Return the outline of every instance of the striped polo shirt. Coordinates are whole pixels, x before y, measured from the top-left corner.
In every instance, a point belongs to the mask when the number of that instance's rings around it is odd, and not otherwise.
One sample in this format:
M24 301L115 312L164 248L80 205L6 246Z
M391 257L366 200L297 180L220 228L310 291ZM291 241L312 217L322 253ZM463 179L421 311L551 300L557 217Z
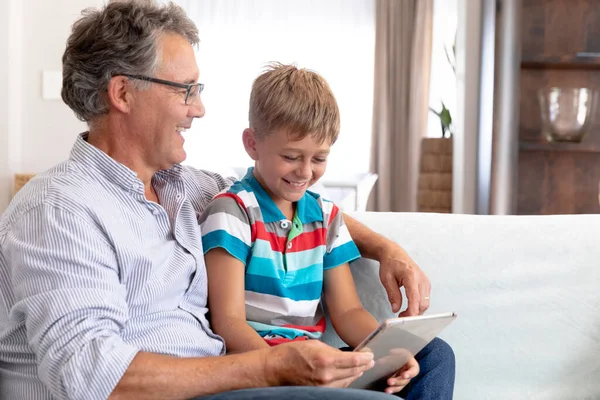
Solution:
M215 248L222 248L245 264L245 290L246 318L249 324L271 345L293 340L319 339L326 327L320 302L323 286L323 271L347 263L361 256L343 221L343 216L337 206L309 190L296 204L296 212L291 222L286 218L253 175L252 167L243 179L215 197L200 218L203 247L205 253Z

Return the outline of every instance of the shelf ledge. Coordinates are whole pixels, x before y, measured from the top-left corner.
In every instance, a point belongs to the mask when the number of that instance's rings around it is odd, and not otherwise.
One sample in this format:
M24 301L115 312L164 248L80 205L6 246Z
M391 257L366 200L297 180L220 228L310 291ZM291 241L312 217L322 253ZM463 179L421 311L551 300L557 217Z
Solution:
M581 142L583 143L559 142L545 142L541 141L537 142L531 141L521 141L518 148L522 151L533 151L556 152L577 152L600 153L600 144Z

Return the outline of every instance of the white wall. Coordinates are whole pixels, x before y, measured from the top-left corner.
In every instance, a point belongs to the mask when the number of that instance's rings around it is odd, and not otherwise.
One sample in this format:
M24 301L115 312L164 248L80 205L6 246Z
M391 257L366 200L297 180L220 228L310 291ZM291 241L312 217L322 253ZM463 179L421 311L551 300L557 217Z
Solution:
M9 74L8 70L9 48L8 44L9 40L9 11L8 4L0 6L0 212L5 208L8 202L10 182L8 178L9 174L8 149L8 90Z
M69 108L60 100L42 100L42 70L60 70L63 51L72 25L84 8L103 4L102 0L62 0L58 1L36 0L8 0L0 3L0 88L0 121L4 121L0 128L0 213L5 210L12 192L12 178L15 172L38 173L67 158L76 135L86 129L86 125L77 120Z

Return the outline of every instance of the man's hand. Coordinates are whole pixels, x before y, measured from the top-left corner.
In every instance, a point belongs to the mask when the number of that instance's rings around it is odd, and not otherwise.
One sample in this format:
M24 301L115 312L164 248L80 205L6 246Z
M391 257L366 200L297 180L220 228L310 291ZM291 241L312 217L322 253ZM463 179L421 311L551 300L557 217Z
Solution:
M402 248L388 239L386 245L383 249L379 258L380 266L379 275L382 283L386 290L393 312L398 312L402 306L402 296L399 288L404 286L408 302L408 308L399 316L411 316L423 314L429 308L431 287L430 281L420 268Z
M374 365L373 354L369 352L343 352L316 340L307 340L309 341L298 342L280 345L272 348L272 352L267 361L267 373L271 372L275 376L279 376L275 385L317 386L336 387L346 387Z
M408 301L408 308L399 315L404 316L409 316L423 314L429 307L429 299L431 287L429 280L420 268L400 246L390 240L375 232L346 214L344 214L344 220L352 238L358 247L362 256L368 258L380 261L380 279L386 290L393 312L398 312L402 305L402 296L399 288L404 285Z

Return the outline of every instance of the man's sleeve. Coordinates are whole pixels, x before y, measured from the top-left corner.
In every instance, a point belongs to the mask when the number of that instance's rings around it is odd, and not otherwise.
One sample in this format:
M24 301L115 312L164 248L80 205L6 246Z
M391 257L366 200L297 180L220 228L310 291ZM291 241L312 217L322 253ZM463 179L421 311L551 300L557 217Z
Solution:
M251 225L246 211L239 197L231 193L224 193L217 196L208 206L201 216L199 220L202 239L203 250L205 254L209 251L215 248L222 248L234 257L246 264L251 251L252 241Z
M225 177L217 173L198 169L188 166L183 166L187 173L184 179L186 184L186 188L189 198L197 212L203 212L215 196L229 188L238 178L232 177Z
M324 222L327 226L327 238L326 251L323 262L324 270L336 267L343 264L348 263L356 259L360 258L360 252L352 239L348 230L343 220L343 214L335 204L326 200L322 200L323 204L324 218Z
M239 179L233 176L227 176L221 175L215 172L203 170L202 172L214 180L216 184L218 189L217 193L225 190L229 188L234 183Z
M129 317L125 286L120 284L115 252L105 236L91 218L86 219L64 210L49 206L39 206L25 214L7 234L3 247L4 254L11 267L15 299L13 314L21 318L26 326L28 344L36 355L39 377L56 399L106 399L114 389L139 349L124 342L120 334Z

